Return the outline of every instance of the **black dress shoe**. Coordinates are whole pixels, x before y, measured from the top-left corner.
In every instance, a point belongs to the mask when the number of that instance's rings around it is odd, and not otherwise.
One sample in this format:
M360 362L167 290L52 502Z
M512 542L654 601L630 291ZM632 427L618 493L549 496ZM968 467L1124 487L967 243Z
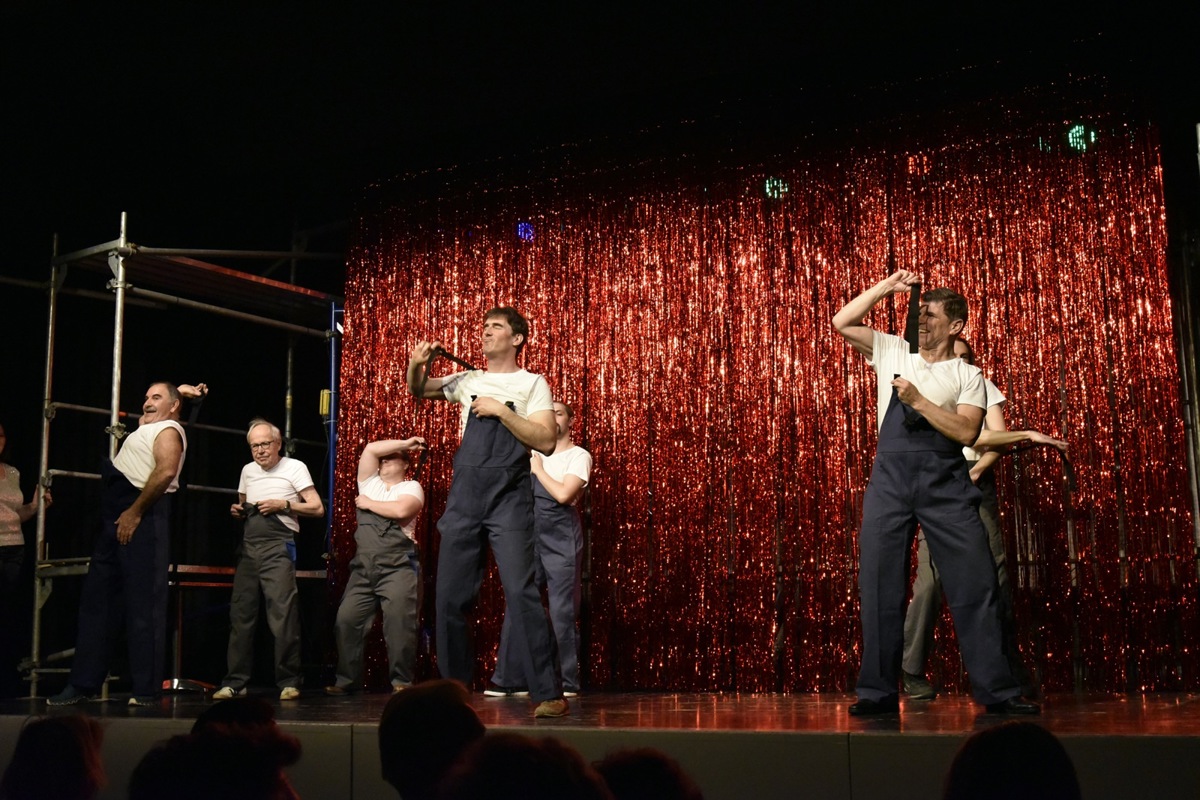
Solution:
M849 714L853 716L866 716L871 715L894 714L899 712L898 696L891 696L880 700L862 699L853 704L849 708Z
M1030 702L1019 696L995 703L990 703L986 705L986 712L993 714L1026 715L1036 715L1040 714L1040 707L1037 703Z

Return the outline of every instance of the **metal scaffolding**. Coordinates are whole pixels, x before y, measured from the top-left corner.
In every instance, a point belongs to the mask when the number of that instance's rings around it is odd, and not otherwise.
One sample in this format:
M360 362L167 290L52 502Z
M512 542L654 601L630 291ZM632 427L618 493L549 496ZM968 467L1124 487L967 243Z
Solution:
M127 237L127 215L122 212L118 239L63 255L54 254L51 265L39 472L39 484L47 490L55 478L100 478L94 473L55 469L49 463L52 422L60 409L108 415L109 457L115 456L125 429L120 403L126 305L183 307L289 332L284 435L290 455L297 441L291 437L294 346L298 336L314 337L328 341L331 361L337 358L339 331L332 329L341 314L341 297L198 260L202 258L263 259L292 264L292 274L299 260L342 260L341 253L155 248L136 245ZM63 294L115 300L109 408L57 402L52 398L58 303ZM31 697L38 697L39 675L66 671L48 665L73 655L73 650L42 654L42 611L55 577L86 574L90 557L49 558L46 546L46 510L39 491L36 532L31 654L29 660ZM336 367L331 365L328 398L321 409L330 433L327 442L298 442L327 447L331 477L336 444L332 434L336 417ZM109 293L67 287L66 280L69 267L111 275L105 286ZM233 573L230 568L172 564L176 584L182 585L181 576L191 573L216 574ZM188 427L244 435L245 430L193 424ZM189 490L236 494L236 489L191 485ZM176 678L179 674L178 638L175 650ZM298 577L325 577L323 570L310 575L298 573ZM327 505L326 537L333 510Z

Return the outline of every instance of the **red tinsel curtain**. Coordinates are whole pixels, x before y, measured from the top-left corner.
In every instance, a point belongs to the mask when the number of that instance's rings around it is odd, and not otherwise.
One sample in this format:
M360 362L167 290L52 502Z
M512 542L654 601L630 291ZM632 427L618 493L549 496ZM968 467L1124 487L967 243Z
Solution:
M433 447L420 479L428 495L419 528L426 581L422 627L431 632L437 530L458 438L458 410L445 403L416 403L403 384L409 351L418 338L441 338L455 354L478 361L482 313L491 306L513 304L533 323L524 363L576 409L575 437L596 459L585 510L588 557L582 627L586 684L593 689L842 691L852 688L858 661L857 526L875 444L873 375L833 331L829 320L840 305L888 273L889 260L968 296L972 315L966 330L986 373L1009 395L1008 424L1068 438L1078 486L1069 491L1061 461L1047 449L1007 457L997 474L1022 650L1048 690L1197 689L1197 584L1167 262L1159 148L1154 128L1103 115L1066 140L1063 126L1000 112L987 128L949 121L897 143L739 159L737 154L652 156L591 170L573 155L557 156L560 175L547 169L456 184L451 176L425 175L404 202L379 189L363 207L350 264L341 381L333 584L340 589L352 550L354 466L364 441L421 434ZM480 597L477 632L481 682L489 676L504 602L493 575ZM965 685L947 616L931 671L937 683ZM901 331L903 307L877 309L873 325ZM427 637L422 669L431 671Z

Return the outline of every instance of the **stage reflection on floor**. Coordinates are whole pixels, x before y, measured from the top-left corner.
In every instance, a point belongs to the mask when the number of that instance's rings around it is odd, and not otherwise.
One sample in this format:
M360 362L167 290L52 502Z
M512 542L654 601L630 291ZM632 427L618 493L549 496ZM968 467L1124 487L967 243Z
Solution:
M840 732L877 731L946 734L966 733L1004 720L962 696L942 696L931 702L904 701L900 715L854 719L846 711L853 698L842 694L590 693L571 700L571 713L563 719L533 720L531 703L526 698L492 698L476 693L472 704L487 727L662 729L684 731ZM1051 695L1043 701L1043 714L1034 719L1053 733L1067 735L1099 735L1200 736L1200 694L1157 694L1149 695ZM253 692L275 704L279 721L336 724L376 723L390 695L383 693L366 693L334 698L317 691L305 693L298 702L280 702L270 688ZM155 708L127 707L125 695L113 695L112 700L63 709L47 707L43 700L20 699L0 702L0 715L25 715L84 711L97 717L193 720L211 701L199 693L167 694Z
M852 800L938 797L943 776L961 742L971 733L1006 721L961 696L942 696L931 702L903 702L899 716L854 719L846 713L853 696L840 694L588 693L573 701L569 717L535 721L529 699L473 697L473 704L488 729L554 736L571 744L590 760L624 747L656 747L674 755L702 786L707 799L813 797ZM1051 695L1044 699L1042 716L1031 718L1060 737L1076 766L1088 800L1145 796L1160 800L1200 798L1200 694L1149 695ZM301 739L305 755L290 772L302 797L371 800L396 796L380 779L376 727L389 694L362 694L335 698L313 691L292 702L282 702L266 687L253 692L272 702L281 726ZM212 703L201 694L167 694L156 707L128 707L125 695L116 695L108 702L48 709L43 699L0 701L0 758L8 759L21 724L31 716L82 712L102 718L107 728L104 755L112 784L101 799L123 797L127 778L143 753L154 743L189 730L194 719Z

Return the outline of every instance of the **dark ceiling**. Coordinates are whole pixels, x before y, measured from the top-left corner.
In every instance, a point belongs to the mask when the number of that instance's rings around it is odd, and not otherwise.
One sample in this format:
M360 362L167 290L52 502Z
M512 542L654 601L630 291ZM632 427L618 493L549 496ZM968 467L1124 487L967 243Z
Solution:
M151 246L287 249L293 225L314 226L349 217L360 186L400 173L498 156L766 102L804 103L868 118L881 95L903 102L992 83L1014 85L1100 71L1156 105L1196 106L1196 10L1200 4L962 3L824 2L756 6L746 3L561 4L545 9L530 4L392 3L389 10L315 4L171 3L144 12L40 3L8 3L3 10L4 184L11 203L6 227L19 255L11 271L42 276L54 231L64 251L116 238L118 211L129 211L132 239Z

